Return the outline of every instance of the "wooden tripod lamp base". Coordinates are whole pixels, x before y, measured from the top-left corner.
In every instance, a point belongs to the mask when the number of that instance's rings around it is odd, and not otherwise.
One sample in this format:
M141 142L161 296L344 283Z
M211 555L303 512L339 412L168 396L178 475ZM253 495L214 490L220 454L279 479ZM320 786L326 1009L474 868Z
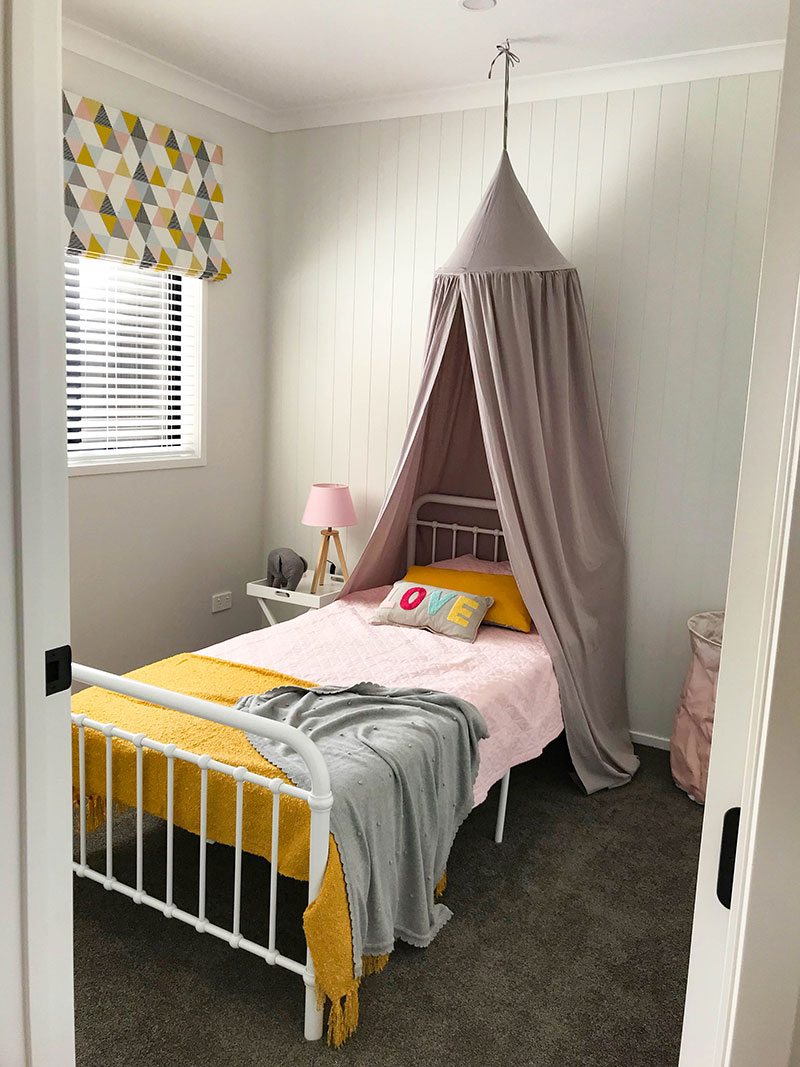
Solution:
M324 582L329 550L330 541L333 540L337 553L341 569L345 580L349 579L349 575L338 530L329 527L320 531L322 538L318 560L311 588L311 594L316 593L318 586Z
M357 519L348 486L340 483L320 483L312 485L302 520L304 525L321 527L321 545L311 590L312 595L316 593L320 584L324 584L324 580L330 542L333 539L343 575L346 581L349 577L339 534L339 528L356 525Z

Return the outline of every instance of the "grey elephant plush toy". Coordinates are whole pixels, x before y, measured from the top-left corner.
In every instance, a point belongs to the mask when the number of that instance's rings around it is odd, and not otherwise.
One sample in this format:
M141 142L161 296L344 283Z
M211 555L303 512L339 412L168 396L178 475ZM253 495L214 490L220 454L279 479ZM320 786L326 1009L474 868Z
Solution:
M297 587L307 567L307 561L290 548L279 548L269 552L267 566L267 583L269 587L294 591Z

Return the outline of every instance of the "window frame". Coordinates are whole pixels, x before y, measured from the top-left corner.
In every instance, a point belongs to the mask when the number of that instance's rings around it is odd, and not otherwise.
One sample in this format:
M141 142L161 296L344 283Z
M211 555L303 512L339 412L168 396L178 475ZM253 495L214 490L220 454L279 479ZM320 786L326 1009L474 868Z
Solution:
M206 398L206 371L207 327L205 309L205 285L198 280L195 333L198 340L196 401L198 408L196 415L198 442L196 453L189 455L135 455L128 458L84 457L77 455L71 456L67 449L65 436L65 451L67 458L67 472L69 477L92 475L130 473L152 470L185 468L206 466L207 411ZM66 405L67 395L65 387L64 396L66 429ZM66 328L65 324L65 352L66 348ZM66 382L66 367L65 363L65 386Z

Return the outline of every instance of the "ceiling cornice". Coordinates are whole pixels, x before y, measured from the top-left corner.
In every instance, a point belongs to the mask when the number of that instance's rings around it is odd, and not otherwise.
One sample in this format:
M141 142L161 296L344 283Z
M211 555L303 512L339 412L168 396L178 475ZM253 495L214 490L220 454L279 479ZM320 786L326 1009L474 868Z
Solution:
M270 133L494 106L499 104L497 86L485 81L453 88L289 110L277 111L113 38L67 19L63 23L63 48L141 79ZM512 103L551 99L733 75L780 70L783 66L784 41L770 41L741 46L734 46L572 70L515 77L512 82Z
M65 50L106 65L253 126L271 132L280 128L280 116L263 105L116 39L65 18L62 23L62 46Z

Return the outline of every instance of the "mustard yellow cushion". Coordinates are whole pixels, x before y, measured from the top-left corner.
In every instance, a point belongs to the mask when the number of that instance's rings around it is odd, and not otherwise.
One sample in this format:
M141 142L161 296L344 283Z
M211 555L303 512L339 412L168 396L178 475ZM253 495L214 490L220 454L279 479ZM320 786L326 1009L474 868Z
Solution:
M500 575L482 572L453 570L431 566L412 566L405 576L404 581L420 583L438 588L451 589L493 598L494 602L484 619L485 623L530 633L532 623L531 617L524 603L515 579L512 575Z

